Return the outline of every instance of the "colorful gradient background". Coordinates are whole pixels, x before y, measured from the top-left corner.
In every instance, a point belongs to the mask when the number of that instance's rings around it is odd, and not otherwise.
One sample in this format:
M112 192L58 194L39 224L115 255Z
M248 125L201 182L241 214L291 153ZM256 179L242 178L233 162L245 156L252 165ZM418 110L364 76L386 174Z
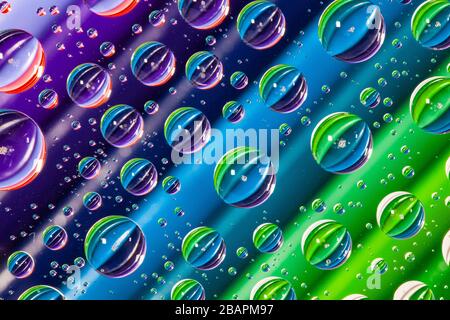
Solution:
M188 26L179 15L175 1L142 0L134 10L125 16L111 19L94 16L80 0L11 0L12 12L0 16L0 29L19 28L29 31L43 43L47 59L46 73L54 80L50 83L39 82L27 92L15 95L0 94L0 107L23 111L37 121L45 134L49 156L43 170L36 180L20 190L0 193L0 299L16 299L26 288L39 284L48 284L60 289L68 299L169 299L172 285L183 278L195 278L203 284L208 299L248 299L252 288L261 278L274 275L283 277L292 283L298 299L340 299L354 293L364 294L370 299L391 299L397 287L409 280L424 281L439 299L448 299L450 273L441 253L442 239L450 227L450 210L444 203L450 192L445 164L450 155L449 135L434 135L423 132L412 122L409 112L409 98L416 85L432 75L448 75L449 53L424 49L411 37L410 22L413 11L422 1L414 0L407 6L393 0L377 1L386 22L387 36L382 49L370 61L353 65L335 60L324 51L317 36L318 18L330 1L306 0L273 0L283 11L287 21L287 35L272 49L261 51L252 50L242 42L236 30L237 14L248 1L231 0L231 12L222 24L213 30L199 31ZM219 199L213 187L213 164L173 166L170 161L170 149L163 138L163 123L172 110L182 106L193 106L203 111L215 129L237 128L276 129L285 122L294 130L280 150L280 164L275 191L267 202L253 209L239 209L228 206ZM101 217L118 214L129 216L141 226L147 239L147 255L141 267L127 278L113 279L101 276L87 264L82 270L81 288L70 291L64 283L68 276L60 267L64 264L71 265L76 257L83 257L83 241L89 227ZM325 116L336 111L348 111L358 115L370 124L374 137L373 156L362 169L347 175L328 174L316 164L310 152L309 142L313 127ZM352 236L353 251L348 261L338 269L327 271L317 270L304 259L300 245L301 237L308 226L319 219L333 219L345 225ZM289 114L278 114L265 107L258 95L258 82L265 70L278 63L293 65L303 72L309 84L308 100L299 111ZM407 191L416 195L424 204L426 215L425 226L417 236L403 241L391 239L381 232L376 223L376 208L382 197L393 191ZM121 103L129 104L143 112L144 101L155 99L161 107L155 116L145 116L145 133L141 143L122 150L112 147L102 139L98 125L102 114L109 106ZM95 62L105 67L112 61L117 67L111 73L114 81L112 96L107 105L91 110L82 109L72 103L65 90L66 77L75 66L84 62ZM145 87L134 78L129 69L130 56L137 45L150 40L157 40L169 46L177 57L177 71L169 83L159 88ZM187 232L200 225L207 225L219 231L226 241L228 255L218 268L207 272L196 271L183 260L180 250L182 239ZM146 197L134 197L122 189L118 176L121 166L132 157L145 157L155 164L162 178L170 174L181 179L182 190L174 196L166 195L160 186ZM222 60L226 74L221 84L212 90L202 91L193 88L184 77L184 65L191 54L200 50L211 50ZM277 223L283 229L285 244L276 254L260 254L252 244L252 231L263 222ZM16 250L26 250L36 259L36 269L30 277L18 281L6 270L7 257ZM359 92L369 86L378 87L377 80L383 76L389 84L380 90L382 98L391 97L395 103L389 108L381 105L370 111L359 103ZM49 223L65 226L70 238L65 249L54 252L43 247L40 234ZM75 152L83 156L96 155L103 163L101 175L91 182L77 176ZM237 100L244 104L247 115L238 125L231 125L221 118L221 107L229 100ZM390 268L382 277L380 289L367 289L368 268L372 259L384 257ZM65 9L71 4L79 4L81 9L83 34L67 30ZM54 88L61 99L57 110L37 108L37 95L45 88ZM89 191L98 191L103 197L103 208L90 214L82 205L82 196ZM250 85L242 92L231 87L228 78L236 70L244 71L250 78ZM165 9L167 22L161 29L148 24L148 15L153 9ZM108 59L101 56L98 48L103 41L112 41L116 46L116 54ZM323 213L312 212L311 203L315 198L322 198L329 208ZM240 260L234 253L241 245L249 249L249 258ZM402 176L401 169L407 165L414 167L415 175L411 180ZM336 215L331 208L338 202L344 204L346 214ZM85 31L94 26L99 32L98 38L89 40ZM205 37L211 34L218 39L213 49L205 44ZM142 24L144 32L134 36L130 27L135 23ZM65 217L61 209L69 204L74 210L74 216ZM169 273L162 267L166 260L174 261L175 269ZM56 3L61 11L59 15L51 16L47 9ZM57 276L50 276L51 261L58 261ZM60 24L64 32L54 35L50 29L53 24ZM182 207L186 213L184 217L173 215L173 208ZM35 14L38 7L46 8L48 14L42 18ZM81 130L74 131L70 125L73 120L81 121ZM306 114L311 120L310 126L301 125L300 118ZM404 46L398 50L391 43L394 38L400 39ZM385 113L391 113L395 120L388 124L382 119ZM367 184L366 190L357 189L356 182L362 179ZM162 216L169 224L162 229L157 222ZM404 73L398 80L391 76L394 69ZM65 51L56 51L57 42L65 43ZM410 263L404 258L411 251L416 259ZM408 155L399 151L404 144L412 151ZM260 271L263 263L270 264L270 272ZM236 268L237 274L233 276L226 272L230 266ZM327 95L320 90L324 84L332 90ZM84 42L85 49L76 49L76 41ZM122 73L129 79L125 84L118 81ZM88 118L96 118L97 125L89 126ZM176 95L169 94L169 87L176 87ZM164 278L164 282L155 280L154 273ZM395 154L395 160L388 160L388 153ZM377 130L372 124L376 121L382 124ZM382 65L381 71L373 67L377 62ZM340 77L341 71L348 74L346 80ZM118 195L124 199L119 204L115 199ZM178 23L172 26L169 19L176 19ZM299 210L300 206L307 207L306 213ZM396 179L387 179L391 173Z

